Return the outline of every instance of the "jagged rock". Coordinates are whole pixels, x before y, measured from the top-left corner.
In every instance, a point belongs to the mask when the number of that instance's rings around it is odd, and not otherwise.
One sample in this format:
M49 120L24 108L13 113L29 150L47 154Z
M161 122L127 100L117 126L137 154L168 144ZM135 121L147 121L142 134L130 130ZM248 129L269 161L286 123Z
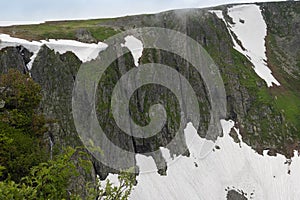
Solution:
M37 56L31 70L31 75L34 80L41 85L43 96L40 106L41 112L45 115L49 122L48 127L48 131L45 135L45 139L49 144L49 149L52 144L54 149L59 150L67 146L77 147L79 146L83 146L80 140L74 125L72 113L72 95L73 85L77 71L82 62L72 53L68 52L62 55L58 54L51 50L47 46L43 46ZM80 165L77 165L79 176L74 177L72 183L69 187L77 191L81 191L82 197L83 199L87 194L86 187L87 183L95 183L96 174L93 167L88 174ZM76 154L72 159L77 164L79 159L88 159ZM89 155L89 160L92 160Z
M82 41L80 42L91 43L96 42L96 40L92 35L87 29L82 28L77 30L75 35L77 40Z
M34 54L22 46L18 46L16 47L17 49L20 53L20 54L23 58L25 65L27 65L31 60L31 56Z
M23 73L27 73L28 71L28 69L26 65L30 60L30 57L33 55L28 50L21 46L17 46L19 47L7 47L0 50L0 73L7 73L9 68L10 68L16 69Z
M252 65L247 58L233 49L233 42L223 21L206 9L189 9L185 10L171 11L150 15L130 16L101 22L102 26L112 27L121 29L150 26L173 29L186 34L201 44L208 52L219 67L223 78L227 95L227 117L239 123L240 134L245 142L260 152L264 149L276 148L278 152L287 154L285 139L297 140L297 129L288 123L284 113L275 109L272 103L272 94L264 82L255 73ZM98 89L97 115L100 125L108 132L108 136L116 145L133 152L144 153L158 148L171 140L178 127L178 111L176 99L168 90L156 85L149 86L138 89L134 94L131 100L130 107L133 119L142 125L149 123L148 108L154 103L159 102L169 107L169 120L158 135L148 140L144 139L134 139L129 137L118 128L111 117L111 112L108 108L112 90L119 78L134 66L132 58L129 54L116 60L105 73L107 77L100 81ZM44 99L41 104L41 110L49 118L55 120L55 125L50 126L50 132L53 136L55 144L61 147L68 145L74 146L81 145L72 120L71 98L73 86L77 71L81 63L75 55L69 52L62 55L56 54L44 45L39 53L32 67L31 73L34 80L42 86ZM277 55L281 62L283 71L294 77L295 85L299 84L299 69L297 64L299 56L299 13L295 12L290 4L283 5L263 3L263 12L268 28L270 38L266 38L268 55ZM197 72L181 58L170 53L159 50L149 50L145 50L140 60L141 64L155 62L170 66L177 70L188 79L196 92L201 103L201 122L197 133L204 138L210 117L210 106L205 85ZM23 72L27 72L26 65L30 56L23 48L9 47L0 50L0 73L5 73L7 69L13 67ZM91 34L84 29L80 29L76 34L77 39L86 42L94 41ZM94 160L96 170L98 174L103 174L102 179L110 172L117 172L102 165ZM183 153L184 147L178 146L170 149L171 154L181 154L188 155L188 151ZM152 155L158 166L164 166L164 161L160 155ZM218 8L226 12L226 5ZM289 10L286 17L282 10ZM276 40L276 45L269 40ZM281 69L275 67L281 74ZM286 75L286 81L291 77ZM271 99L265 100L266 95ZM285 20L288 15L290 20ZM299 92L299 87L294 89ZM222 134L216 133L216 137Z
M47 46L43 46L39 52L31 69L31 75L34 81L35 81L41 85L43 94L43 98L41 104L41 110L48 119L55 120L60 127L59 132L53 131L54 138L56 138L60 141L53 141L56 143L60 143L60 146L70 145L74 147L81 144L79 139L73 122L71 105L73 85L77 71L82 62L72 53L68 52L62 55L50 50Z
M248 200L248 198L244 195L246 194L241 194L241 193L234 190L229 190L226 197L227 199L228 200Z

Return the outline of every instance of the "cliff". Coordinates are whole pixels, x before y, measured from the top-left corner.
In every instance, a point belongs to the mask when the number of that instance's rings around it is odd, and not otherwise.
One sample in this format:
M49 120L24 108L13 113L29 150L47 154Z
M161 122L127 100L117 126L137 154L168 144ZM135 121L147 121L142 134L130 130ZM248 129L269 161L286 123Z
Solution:
M227 102L227 113L225 118L233 120L244 142L261 154L267 149L269 155L282 154L289 158L294 155L294 150L300 150L300 59L300 2L280 2L278 3L262 3L256 4L261 10L261 15L266 25L265 50L266 59L262 60L271 71L271 75L280 85L273 81L271 86L257 73L255 63L251 53L247 45L249 41L243 40L237 27L247 25L248 16L241 16L237 22L232 7L240 5L226 5L212 8L175 10L149 15L130 16L121 18L100 20L66 22L48 22L44 24L6 27L0 28L0 32L28 40L55 39L76 39L85 42L107 42L104 40L117 33L135 28L150 27L159 27L175 30L187 35L199 43L210 55L218 67L225 86ZM49 130L44 136L53 140L55 152L63 147L70 145L75 147L82 144L75 127L72 112L72 93L77 74L82 62L74 52L69 51L61 54L45 45L40 48L30 70L26 67L33 53L24 47L16 45L12 46L8 45L0 50L0 73L6 73L8 68L15 68L25 73L29 72L34 80L41 85L43 93L43 99L39 109L47 118L53 121L48 124ZM110 106L113 89L120 78L135 66L133 56L129 52L115 60L105 72L98 85L96 109L99 123L106 133L108 138L116 145L131 152L142 154L156 150L170 142L174 137L179 127L181 114L179 103L173 93L162 85L150 84L142 87L135 91L130 100L130 113L132 118L138 125L145 126L150 122L149 109L153 104L160 103L166 108L167 120L158 135L145 139L135 138L124 133L116 124ZM166 65L177 71L188 80L196 94L201 115L199 127L197 131L199 136L204 137L209 125L211 104L203 77L194 69L192 65L181 57L172 53L156 49L143 49L142 55L139 60L139 64L158 63ZM158 172L163 175L167 174L167 164L162 154L156 154L152 157L159 168ZM94 159L95 172L104 178L111 172L116 172ZM182 155L189 156L188 147L175 145L170 150L170 154L175 156ZM231 136L236 142L240 142L236 132L231 131ZM219 132L209 140L215 140L224 134ZM182 131L179 139L185 145L185 139ZM253 30L252 35L259 34ZM69 25L69 29L61 28Z

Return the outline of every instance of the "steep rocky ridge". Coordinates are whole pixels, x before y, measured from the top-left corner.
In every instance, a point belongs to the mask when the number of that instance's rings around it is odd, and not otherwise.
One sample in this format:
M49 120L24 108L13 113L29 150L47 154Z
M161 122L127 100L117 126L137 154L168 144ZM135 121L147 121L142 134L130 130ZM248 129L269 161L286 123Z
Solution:
M124 29L128 29L136 27L153 26L173 29L185 33L200 43L209 53L220 68L225 84L228 101L228 117L238 122L237 126L239 127L245 141L259 152L265 149L271 149L270 153L275 151L283 153L289 156L294 154L289 144L295 145L299 139L298 127L299 115L294 115L287 117L290 106L299 110L299 96L297 92L299 88L297 73L297 54L299 54L298 44L299 18L299 2L292 2L284 3L272 3L258 4L263 8L263 12L268 28L267 45L273 45L268 47L268 59L270 56L269 66L274 70L275 77L281 80L282 74L278 71L283 68L286 73L293 71L293 81L290 81L291 75L286 74L283 78L283 87L276 87L268 88L264 82L255 74L251 64L248 59L232 48L233 44L224 23L213 14L207 11L217 9L222 10L226 18L230 21L230 17L227 14L227 8L233 5L207 9L189 9L172 11L151 15L136 16L121 18L114 21L107 21L105 25ZM276 101L279 95L288 85L287 93L292 93L292 102L285 102L279 103ZM165 58L158 54L154 60L160 63L164 62ZM275 58L279 57L285 59L278 62L275 60L276 66L272 65L272 57ZM286 52L281 53L286 46L289 46ZM145 58L146 52L144 52L142 59ZM279 28L282 26L286 27L283 29ZM291 118L297 119L294 122ZM282 37L281 32L285 33ZM282 104L286 105L283 109ZM274 43L274 37L277 38ZM288 82L293 84L286 84Z
M214 14L207 11L214 9L222 10L225 16L229 18L226 14L228 6L206 9L189 9L170 11L152 15L140 15L101 21L97 26L111 30L126 30L131 28L151 26L167 28L179 31L193 38L205 48L220 68L227 95L227 102L228 118L236 121L245 142L259 152L265 149L271 149L270 153L279 152L291 157L293 149L299 149L299 113L300 109L299 100L300 83L299 50L299 16L300 2L283 2L281 3L268 3L258 4L263 8L263 12L268 28L268 35L266 39L268 63L274 72L274 76L282 83L281 87L268 88L264 81L256 75L250 62L246 57L233 49L233 42L223 22ZM106 76L100 81L98 89L98 100L97 111L99 122L104 128L114 143L135 152L143 153L155 149L164 144L173 136L178 126L178 107L175 97L165 88L155 85L149 85L137 90L131 100L130 107L133 119L139 124L144 125L149 122L148 111L149 106L157 102L165 104L167 108L168 121L158 136L147 141L130 138L123 134L115 124L109 108L112 89L114 85L120 77L134 66L132 58L129 54L116 60L106 72ZM30 72L34 80L42 86L44 96L41 106L41 110L48 118L54 120L49 125L48 135L53 138L56 148L59 149L63 146L69 145L73 146L82 145L76 132L72 117L71 100L73 85L78 70L81 64L80 60L71 52L60 55L44 46L40 51L34 63ZM202 116L198 134L204 137L209 117L209 104L206 89L201 78L190 65L181 58L168 52L150 49L145 49L140 60L142 64L154 62L165 64L174 68L186 77L197 93ZM20 51L21 47L9 47L0 51L0 72L5 73L9 67L16 67L26 73L26 64L30 56L27 52L23 55ZM104 176L111 170L95 161L96 172ZM162 157L158 155L153 157L158 165L165 165ZM189 154L175 148L171 152L175 154ZM2 28L3 32L10 33L10 28ZM160 171L162 175L166 171Z

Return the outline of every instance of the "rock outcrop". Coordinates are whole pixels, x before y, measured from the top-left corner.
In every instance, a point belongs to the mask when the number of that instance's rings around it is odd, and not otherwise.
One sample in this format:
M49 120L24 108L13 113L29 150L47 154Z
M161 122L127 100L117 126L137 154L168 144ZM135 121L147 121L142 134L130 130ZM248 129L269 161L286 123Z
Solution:
M224 82L227 95L227 117L235 121L245 142L261 153L264 148L290 156L293 150L299 148L299 125L297 121L291 120L289 116L275 100L280 92L292 93L295 101L299 100L300 77L299 58L299 36L300 32L299 19L300 2L289 2L287 3L265 3L261 4L268 29L268 35L266 39L267 49L268 63L283 86L268 88L264 81L256 75L250 62L245 56L234 50L232 40L223 21L207 9L189 9L173 11L150 15L131 16L103 22L98 26L112 27L121 30L148 26L172 29L186 34L201 44L211 56L219 67ZM98 90L97 114L100 125L105 129L110 140L118 146L129 151L140 153L146 153L162 146L172 139L178 128L180 113L175 96L166 88L156 85L148 85L137 90L132 97L130 102L131 116L139 125L146 125L149 121L149 107L158 102L165 105L167 109L168 121L157 136L147 139L140 139L131 137L122 132L116 125L109 107L113 88L122 75L131 69L134 65L132 56L128 54L117 59L105 72L105 76L99 81ZM49 125L48 135L52 138L56 148L60 148L67 145L75 146L82 145L75 128L72 116L72 91L77 72L82 63L73 53L69 52L61 55L43 46L35 59L30 72L33 79L41 85L43 92L43 100L41 104L41 110L47 118L54 120ZM188 79L197 94L201 112L201 123L197 133L204 138L210 117L210 106L205 85L201 77L191 65L178 56L161 50L145 49L140 60L141 64L156 62L170 66ZM8 47L0 51L0 73L4 73L11 67L16 68L24 73L28 72L26 65L30 59L31 53L21 47ZM95 171L103 177L113 170L94 160ZM84 30L79 30L77 35L78 40L88 42L94 41L90 34ZM182 151L181 147L175 147L171 150L171 154L182 154L188 156L188 152ZM166 165L161 155L152 155L157 165ZM222 10L226 18L227 6L221 6L216 9ZM164 170L158 172L164 174Z

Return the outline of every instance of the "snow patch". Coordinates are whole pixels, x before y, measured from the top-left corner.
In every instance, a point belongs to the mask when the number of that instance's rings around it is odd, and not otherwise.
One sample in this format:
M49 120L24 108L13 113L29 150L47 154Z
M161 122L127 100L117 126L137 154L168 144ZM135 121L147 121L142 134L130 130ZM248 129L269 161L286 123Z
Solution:
M86 62L96 58L98 55L100 51L104 50L108 46L104 43L100 42L98 44L92 43L94 44L84 43L72 40L64 40L62 39L58 40L50 39L49 41L43 40L41 42L46 45L51 49L61 54L65 53L69 51L73 52L82 62Z
M222 12L221 10L209 10L208 12L216 14L217 17L223 20L223 21L227 26L227 22L226 22Z
M210 10L209 12L216 14L218 18L219 18L224 22L233 42L233 45L235 46L233 46L237 51L242 52L243 52L243 50L237 42L233 36L229 27L231 26L227 23L221 10Z
M221 148L216 149L204 159L197 158L202 145L207 141L199 137L195 128L189 123L185 130L186 139L193 138L193 144L188 145L191 154L190 157L179 156L175 163L168 149L161 147L162 154L168 164L167 176L161 176L157 173L141 173L137 178L138 183L132 192L130 199L135 200L150 200L154 199L161 200L179 200L183 199L196 200L203 199L207 200L226 199L227 192L226 189L231 188L242 191L253 199L298 199L300 192L298 188L298 184L300 176L300 159L297 151L291 161L290 167L285 163L287 159L282 155L278 155L274 157L268 156L265 150L263 156L258 154L246 144L242 142L242 139L238 129L234 127L235 122L231 120L221 120L224 136L218 139L215 144ZM136 155L137 164L142 172L147 170L148 165L154 165L154 161L151 157L147 157L142 155ZM233 130L237 131L241 144L235 143L229 134ZM287 173L289 168L291 171L290 175Z
M107 48L107 44L100 42L98 44L92 43L94 44L84 43L72 40L53 40L55 39L36 41L30 41L22 39L12 37L6 34L0 34L0 50L6 47L14 47L20 45L24 46L24 47L34 54L32 56L30 59L32 60L27 64L27 68L30 70L35 59L42 45L46 45L49 48L61 54L65 53L69 51L73 52L82 62L86 62L96 58L98 56L99 52Z
M4 34L0 34L0 50L6 47L14 47L20 45L24 46L27 49L32 52L34 52L38 51L41 45L41 43L36 41L30 41L23 39L11 37L10 35Z
M233 41L235 49L247 57L254 67L256 74L260 77L266 82L268 87L275 85L279 86L280 84L272 74L272 72L267 66L267 60L265 42L265 38L267 34L267 26L264 20L259 6L254 4L250 4L248 5L242 5L234 6L228 9L228 15L233 19L233 24L228 23L224 18L222 11L218 10L211 10L210 12L216 14L225 24ZM242 44L243 48L239 45L233 36L232 37L231 31L236 35L238 39Z
M33 53L33 54L30 59L30 61L27 65L27 68L30 70L39 50L42 45L41 42L35 41L30 41L23 39L15 38L10 36L6 34L0 34L0 50L6 47L15 47L21 45L23 46L31 52Z
M246 50L244 51L237 50L244 54L245 56L250 58L250 62L254 65L254 69L258 76L265 80L269 88L274 84L278 86L281 84L273 77L272 72L267 66L266 48L265 45L265 38L267 34L267 27L262 15L259 5L251 5L241 5L232 7L228 9L228 15L233 19L234 25L233 23L231 29L237 37L241 42L243 46ZM243 23L239 20L243 19Z
M130 51L134 59L135 66L138 66L139 64L139 60L142 55L143 49L143 43L138 39L133 36L130 35L125 37L125 43L120 45L123 47L127 47Z

